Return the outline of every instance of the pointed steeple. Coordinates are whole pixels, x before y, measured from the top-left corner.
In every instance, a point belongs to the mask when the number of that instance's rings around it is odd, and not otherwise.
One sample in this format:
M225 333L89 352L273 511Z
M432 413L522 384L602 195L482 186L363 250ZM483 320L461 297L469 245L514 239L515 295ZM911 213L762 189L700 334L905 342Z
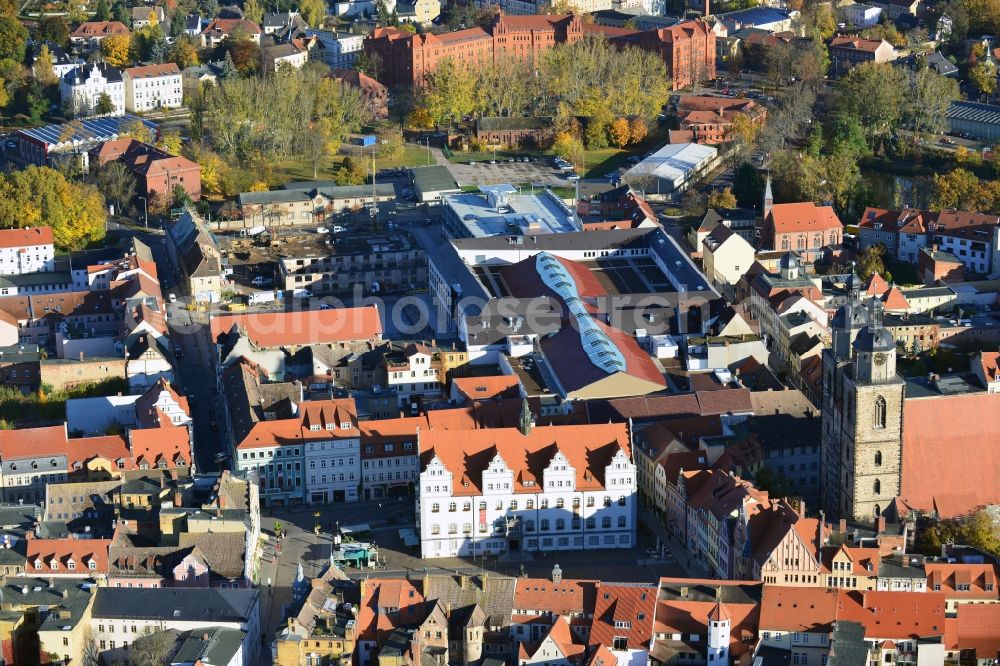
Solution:
M525 397L522 401L521 411L518 418L518 428L525 437L531 432L534 424L534 418L528 402Z
M768 173L766 180L766 183L763 201L763 218L766 219L769 215L774 206L772 187L770 174Z

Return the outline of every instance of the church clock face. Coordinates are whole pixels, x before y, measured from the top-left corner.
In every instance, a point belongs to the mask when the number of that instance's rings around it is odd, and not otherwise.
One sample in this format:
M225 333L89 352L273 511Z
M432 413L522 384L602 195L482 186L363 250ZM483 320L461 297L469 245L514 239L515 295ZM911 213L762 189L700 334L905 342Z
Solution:
M873 360L876 365L881 366L885 364L887 360L886 354L880 352L875 354Z

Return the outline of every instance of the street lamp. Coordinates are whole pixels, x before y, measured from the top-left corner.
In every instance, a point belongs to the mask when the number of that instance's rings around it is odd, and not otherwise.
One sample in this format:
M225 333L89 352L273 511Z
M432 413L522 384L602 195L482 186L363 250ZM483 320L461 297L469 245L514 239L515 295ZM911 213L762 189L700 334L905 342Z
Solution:
M140 196L139 199L142 199L143 203L144 215L144 225L148 230L148 217L147 202L147 198Z

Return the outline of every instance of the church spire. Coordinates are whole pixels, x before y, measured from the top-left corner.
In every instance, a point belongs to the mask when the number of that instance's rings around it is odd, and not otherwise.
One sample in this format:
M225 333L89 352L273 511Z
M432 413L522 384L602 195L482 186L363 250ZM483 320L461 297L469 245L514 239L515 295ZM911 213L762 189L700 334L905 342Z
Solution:
M528 435L532 429L534 424L534 418L526 397L522 401L521 410L518 419L518 428L524 436Z

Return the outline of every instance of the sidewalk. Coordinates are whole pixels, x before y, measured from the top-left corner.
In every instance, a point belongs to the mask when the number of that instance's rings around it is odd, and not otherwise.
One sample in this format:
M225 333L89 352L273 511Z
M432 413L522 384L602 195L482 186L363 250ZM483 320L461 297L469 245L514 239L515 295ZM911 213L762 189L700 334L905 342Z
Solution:
M665 525L644 507L639 507L639 521L644 525L660 539L661 544L667 547L678 565L684 569L688 578L712 578L707 569L703 564L692 559L683 544L674 539Z

